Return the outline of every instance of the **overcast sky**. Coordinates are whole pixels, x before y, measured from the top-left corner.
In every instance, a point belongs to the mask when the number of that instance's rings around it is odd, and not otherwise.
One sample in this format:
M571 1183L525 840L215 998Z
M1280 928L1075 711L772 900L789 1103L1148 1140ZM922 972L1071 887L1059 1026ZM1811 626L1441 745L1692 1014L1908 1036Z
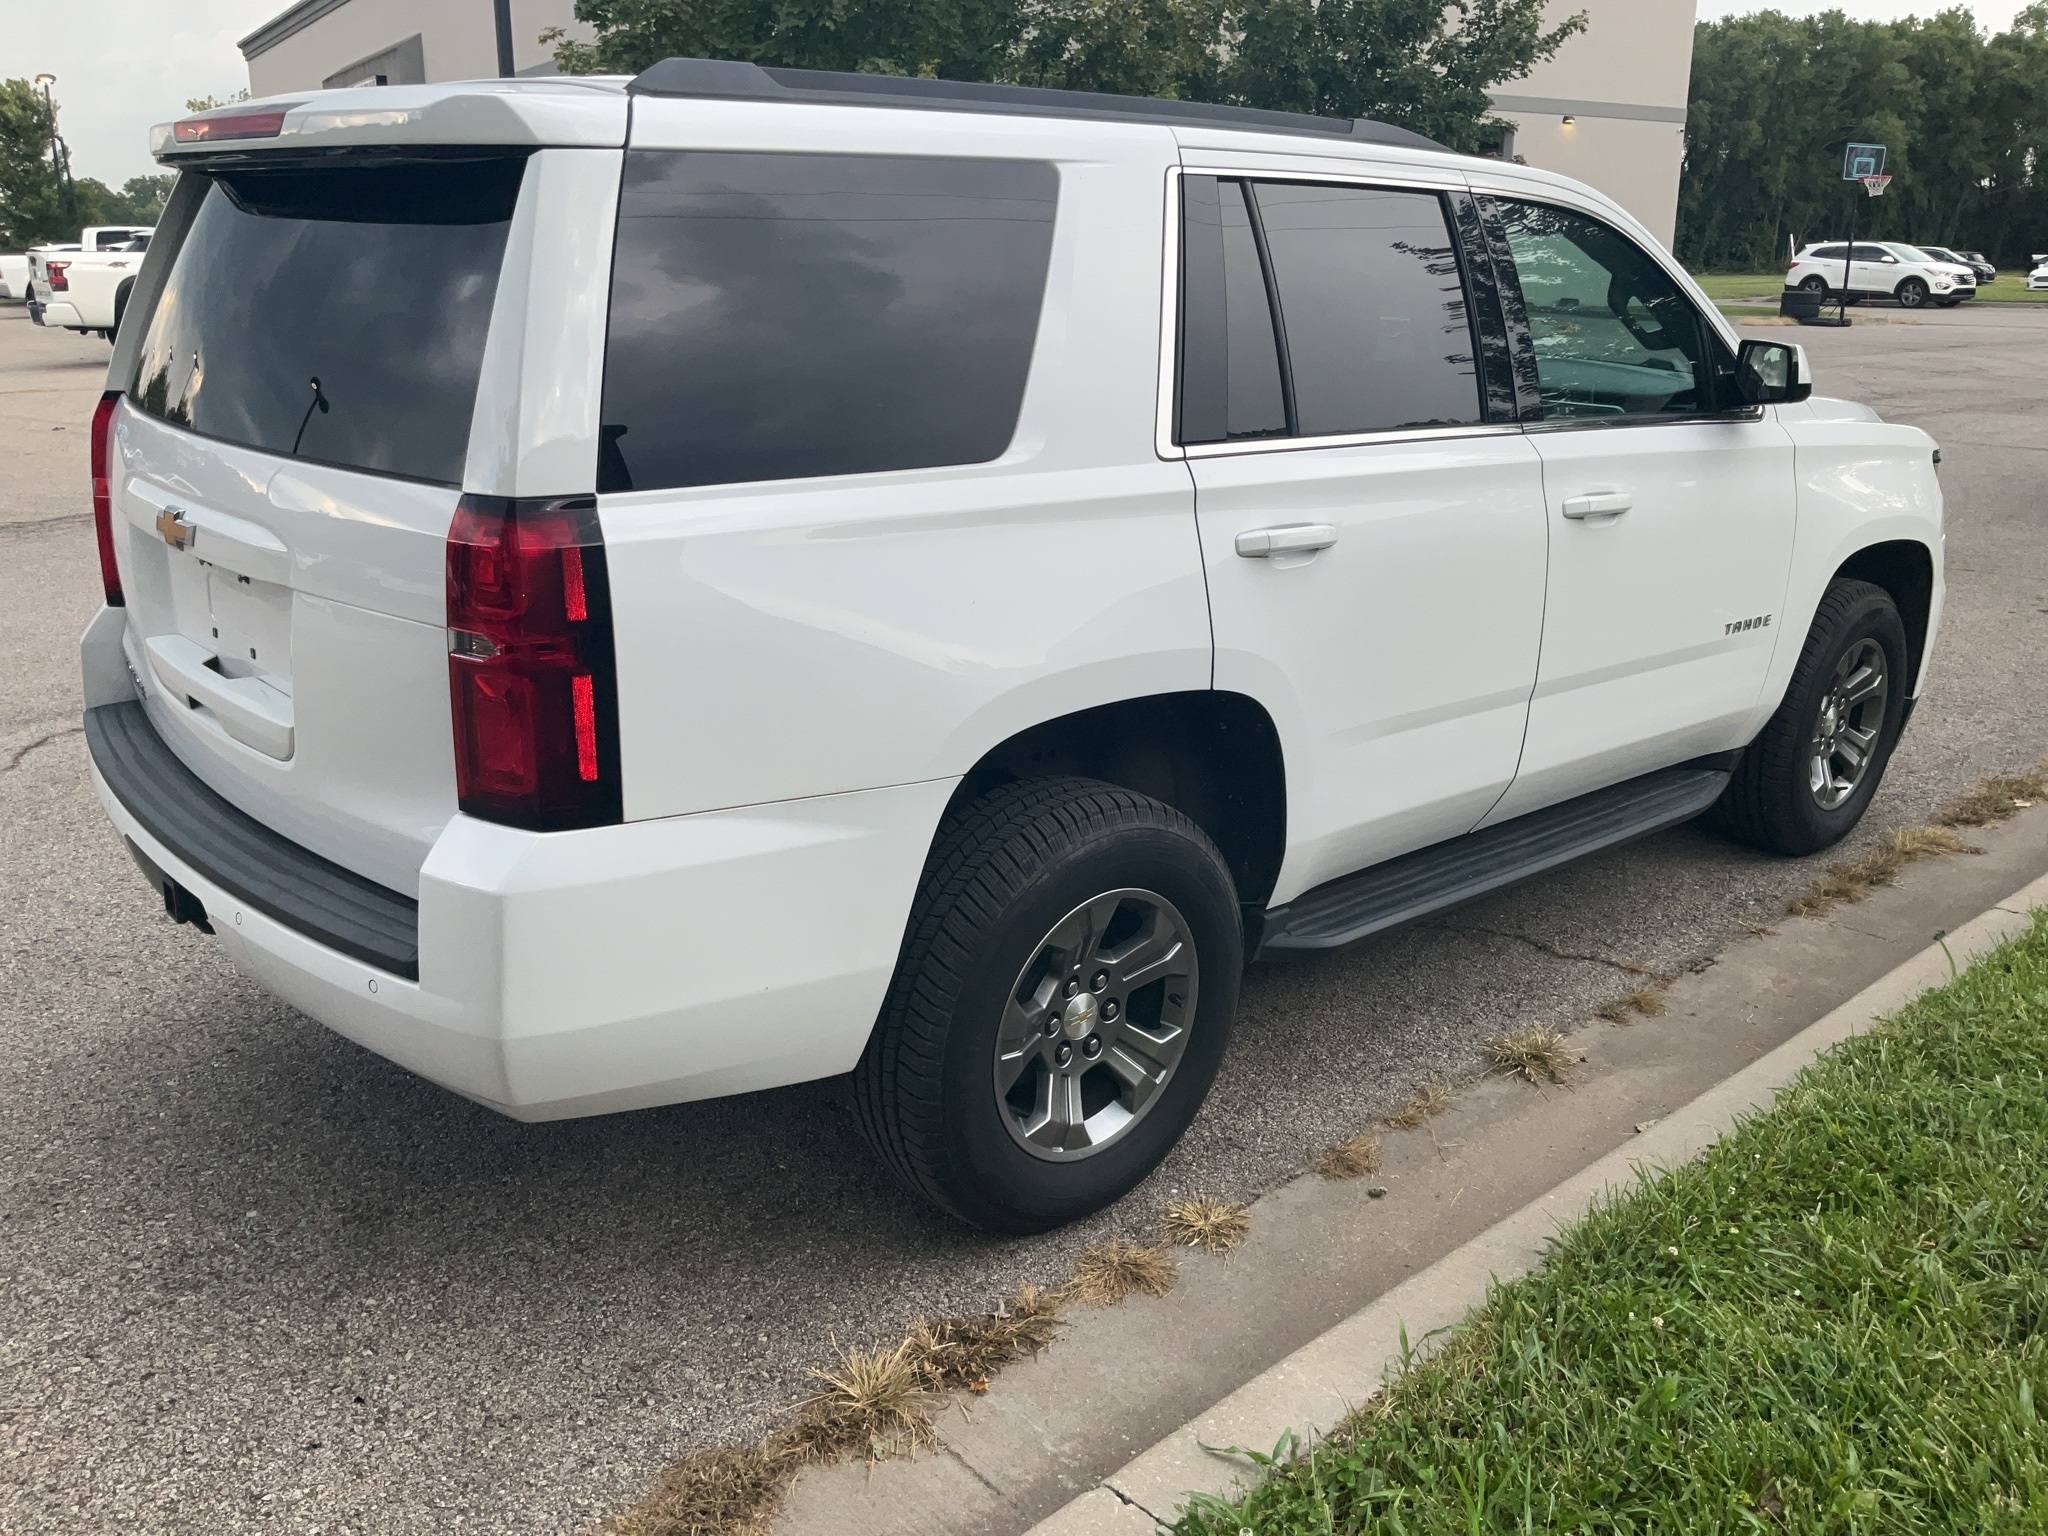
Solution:
M247 85L247 73L235 41L289 6L290 0L0 0L0 77L30 78L41 72L56 74L61 130L72 149L74 172L118 186L127 178L156 170L147 152L147 128L181 113L186 98L229 95ZM1854 15L1873 19L1928 13L1941 7L1941 0L1834 0ZM2019 0L1978 0L1972 7L1986 28L2003 28L2020 7ZM1756 0L1699 0L1702 19L1767 8ZM1828 0L1776 0L1775 8L1800 14L1829 9Z

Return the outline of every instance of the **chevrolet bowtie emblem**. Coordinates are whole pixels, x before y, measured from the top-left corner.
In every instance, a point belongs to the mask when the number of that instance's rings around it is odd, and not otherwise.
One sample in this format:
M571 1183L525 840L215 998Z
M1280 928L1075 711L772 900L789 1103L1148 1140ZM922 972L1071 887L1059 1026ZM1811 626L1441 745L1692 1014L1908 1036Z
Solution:
M167 544L175 549L183 550L190 546L196 533L196 527L185 515L182 509L166 506L155 519L155 526Z

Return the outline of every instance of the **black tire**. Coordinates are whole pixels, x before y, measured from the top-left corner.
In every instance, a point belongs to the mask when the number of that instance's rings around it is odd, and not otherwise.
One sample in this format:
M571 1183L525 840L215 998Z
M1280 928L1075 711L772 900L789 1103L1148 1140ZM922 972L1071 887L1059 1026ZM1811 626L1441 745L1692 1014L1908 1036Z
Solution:
M1745 750L1727 788L1711 814L1712 822L1733 839L1770 852L1793 856L1810 854L1837 843L1855 827L1879 786L1902 727L1910 662L1904 625L1890 593L1863 581L1836 579L1823 595L1782 703L1756 739ZM1824 808L1811 783L1814 741L1840 664L1867 640L1881 649L1889 676L1869 764L1846 799L1833 808Z
M1926 306L1931 293L1928 286L1923 280L1916 277L1908 277L1900 282L1895 291L1896 300L1900 306L1911 309Z
M1235 889L1224 860L1200 829L1174 809L1135 792L1092 780L1063 778L1005 784L950 813L938 832L914 903L899 963L873 1036L853 1077L862 1131L908 1187L971 1225L1008 1233L1038 1232L1063 1225L1114 1202L1149 1174L1181 1136L1205 1098L1226 1046L1243 965L1243 936ZM1064 916L1100 896L1132 887L1159 894L1185 922L1199 971L1182 1053L1147 1108L1098 1150L1068 1162L1033 1156L1013 1133L995 1082L998 1027L1011 990Z
M1829 284L1824 276L1817 274L1811 274L1800 283L1800 288L1810 293L1826 294L1829 290Z

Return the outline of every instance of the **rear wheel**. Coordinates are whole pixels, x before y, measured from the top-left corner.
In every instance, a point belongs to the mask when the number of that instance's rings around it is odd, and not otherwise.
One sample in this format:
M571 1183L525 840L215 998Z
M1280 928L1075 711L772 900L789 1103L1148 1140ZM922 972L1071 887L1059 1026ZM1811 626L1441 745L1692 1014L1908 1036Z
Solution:
M862 1128L895 1172L911 1187L961 1219L998 1232L1033 1232L1064 1224L1115 1201L1152 1171L1193 1119L1218 1068L1234 1011L1244 954L1235 889L1223 860L1206 836L1179 812L1135 792L1089 780L1058 779L1003 785L947 817L930 856L890 993L854 1079Z
M1805 291L1818 294L1825 294L1830 286L1824 276L1813 274L1802 280L1799 286Z
M1918 308L1923 306L1929 301L1930 291L1923 279L1908 277L1900 282L1895 291L1895 299L1904 308Z
M1881 781L1903 722L1909 660L1904 625L1890 594L1867 582L1837 579L1823 597L1783 700L1759 736L1749 745L1712 817L1733 838L1771 852L1802 856L1834 844L1856 826Z

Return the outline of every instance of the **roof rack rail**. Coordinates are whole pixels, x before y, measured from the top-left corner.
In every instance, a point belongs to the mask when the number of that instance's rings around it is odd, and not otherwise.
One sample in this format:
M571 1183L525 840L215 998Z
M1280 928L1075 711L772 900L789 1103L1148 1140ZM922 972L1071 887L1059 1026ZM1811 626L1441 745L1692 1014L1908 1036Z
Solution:
M1332 137L1402 147L1450 152L1446 146L1410 130L1365 119L1328 118L1298 113L1071 90L764 66L744 61L673 57L653 64L630 82L628 92L639 95L851 105L1149 123Z

